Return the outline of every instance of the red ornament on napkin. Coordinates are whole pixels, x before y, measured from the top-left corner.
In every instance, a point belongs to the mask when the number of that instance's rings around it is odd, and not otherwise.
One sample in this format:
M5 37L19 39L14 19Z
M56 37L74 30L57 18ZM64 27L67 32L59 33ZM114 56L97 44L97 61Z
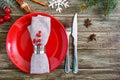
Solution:
M38 16L32 17L31 25L28 26L28 30L30 34L31 38L34 48L34 53L32 54L31 61L30 73L33 74L39 74L48 73L50 72L49 67L49 63L48 58L45 52L45 45L46 45L49 38L51 28L50 27L51 23L50 25L51 21L50 23L50 18L45 16L39 15Z

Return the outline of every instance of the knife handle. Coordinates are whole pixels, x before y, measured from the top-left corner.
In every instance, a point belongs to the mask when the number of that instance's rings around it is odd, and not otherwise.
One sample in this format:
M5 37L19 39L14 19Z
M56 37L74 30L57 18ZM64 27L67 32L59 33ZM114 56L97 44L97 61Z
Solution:
M74 45L74 50L73 63L73 73L77 73L78 71L78 67L77 54L77 46Z
M68 73L70 72L70 63L69 54L69 50L68 50L65 61L65 72Z

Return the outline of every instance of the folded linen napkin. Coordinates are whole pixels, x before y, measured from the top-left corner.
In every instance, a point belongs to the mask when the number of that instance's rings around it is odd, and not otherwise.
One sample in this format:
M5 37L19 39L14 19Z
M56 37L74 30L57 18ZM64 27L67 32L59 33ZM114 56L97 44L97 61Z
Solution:
M49 68L49 63L48 58L45 52L45 46L49 38L51 27L50 29L51 25L50 18L45 16L39 15L35 17L32 17L31 25L28 26L28 30L30 34L32 42L33 42L34 50L34 52L31 58L31 64L30 73L33 74L37 74L48 73L50 71Z

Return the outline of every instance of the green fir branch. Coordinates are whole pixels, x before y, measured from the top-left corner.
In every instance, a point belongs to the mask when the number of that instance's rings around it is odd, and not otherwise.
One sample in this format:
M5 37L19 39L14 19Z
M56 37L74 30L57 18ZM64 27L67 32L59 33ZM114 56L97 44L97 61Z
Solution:
M10 8L10 6L6 1L2 0L0 0L0 7L3 9L7 7Z
M118 1L119 0L86 0L86 2L81 6L80 11L83 11L89 9L98 7L96 8L102 8L103 12L104 15L107 16L117 7Z
M1 8L10 7L11 8L12 7L13 8L15 6L16 2L16 0L0 0L0 6Z
M12 8L13 8L17 7L15 5L16 3L17 5L16 0L3 0L9 3Z

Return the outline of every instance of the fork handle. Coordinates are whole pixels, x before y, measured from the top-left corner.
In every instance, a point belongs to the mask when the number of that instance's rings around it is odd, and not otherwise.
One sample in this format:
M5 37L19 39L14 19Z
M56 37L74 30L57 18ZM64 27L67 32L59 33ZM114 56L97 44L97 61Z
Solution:
M69 54L69 50L68 50L65 61L65 72L68 73L70 72L70 63Z
M65 72L68 73L70 72L70 60L69 56L70 58L69 53L69 40L70 34L71 33L67 32L68 44L68 48L66 57L65 62Z

